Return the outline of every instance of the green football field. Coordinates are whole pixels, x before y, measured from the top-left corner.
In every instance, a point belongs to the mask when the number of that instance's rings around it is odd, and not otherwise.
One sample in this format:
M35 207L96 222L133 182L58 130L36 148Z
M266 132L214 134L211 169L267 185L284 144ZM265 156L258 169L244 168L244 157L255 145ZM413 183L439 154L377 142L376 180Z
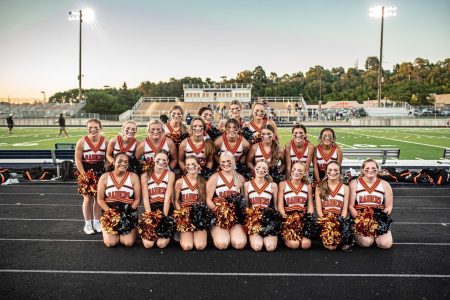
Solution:
M336 128L337 142L342 148L367 148L371 147L400 148L401 152L400 159L438 159L442 158L444 148L450 148L450 129L442 128ZM57 135L59 131L59 127L46 127L42 128L32 127L19 127L14 129L13 134L9 135L6 128L2 128L0 135L0 149L53 149L55 143L74 143L81 137L86 134L86 128L66 128L71 137L65 138L58 138ZM308 128L308 138L313 144L317 144L317 136L322 128ZM291 135L289 128L280 128L280 132L283 146L289 140ZM120 128L104 128L104 135L108 138L114 136L119 132ZM137 140L143 140L146 131L143 127L138 130Z

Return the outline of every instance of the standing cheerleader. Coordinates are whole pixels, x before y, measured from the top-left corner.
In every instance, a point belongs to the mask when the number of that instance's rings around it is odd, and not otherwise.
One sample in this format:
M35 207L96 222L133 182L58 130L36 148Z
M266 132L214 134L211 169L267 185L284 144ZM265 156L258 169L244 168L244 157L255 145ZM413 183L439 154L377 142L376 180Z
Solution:
M144 207L146 212L160 210L164 216L169 216L171 211L173 188L175 180L175 174L167 168L169 161L168 153L164 150L159 150L154 157L154 168L145 173L142 174L141 178L142 196ZM156 241L157 246L160 248L165 248L168 244L171 238L163 238L159 237ZM146 248L152 248L155 242L142 238L143 244Z
M262 132L262 129L266 127L267 125L271 125L274 130L275 137L278 141L280 139L278 133L277 127L274 121L272 120L268 120L267 115L264 104L256 102L253 106L252 109L252 120L248 123L248 127L252 132L255 139L259 138Z
M312 194L312 187L309 182L307 169L305 163L297 161L292 164L289 179L280 183L279 185L278 202L278 211L285 217L295 214L299 214L299 218L303 218L306 213L310 214L314 214L314 208ZM311 240L308 238L301 235L301 232L296 232L295 236L291 235L287 238L284 238L285 245L291 249L309 249L311 246ZM300 228L295 228L295 229L300 230Z
M339 231L339 226L338 217L346 218L348 210L349 187L341 183L341 167L339 163L335 161L330 161L326 167L326 177L318 186L315 193L315 200L318 218L333 218L334 223L337 227L332 227ZM326 238L322 238L322 242L324 243L324 247L330 250L335 250L340 242L340 239L330 239L330 241L325 243ZM324 232L322 227L321 237Z
M227 198L237 196L242 192L243 185L245 181L244 177L235 171L235 162L234 155L229 152L223 152L220 157L220 171L212 175L207 182L206 197L207 204L212 211L216 210L217 206L213 199L217 199L214 197ZM243 249L247 242L247 237L241 224L235 224L228 230L217 225L213 226L211 233L215 247L221 250L228 248L229 245L236 249Z
M140 201L140 194L141 190L138 176L134 173L127 171L129 162L128 155L119 152L114 158L114 171L103 174L99 181L98 188L97 201L99 205L104 211L102 217L103 238L104 244L108 247L113 247L119 243L129 247L133 246L136 238L136 228L138 221L137 207Z
M219 158L222 153L227 151L231 152L234 156L236 162L240 162L244 163L246 155L250 148L249 142L239 134L240 130L240 126L238 120L231 118L226 121L225 127L224 125L225 132L222 136L218 137L214 142L216 151L215 159L218 164L219 162Z
M205 202L205 192L206 194L205 182L203 178L198 175L201 167L196 156L188 156L185 161L185 165L186 175L176 181L175 186L175 208L178 210L183 207L191 207L196 204ZM180 232L180 244L183 250L187 251L193 249L194 246L196 250L205 250L207 243L207 230L199 230L195 231Z
M351 216L357 219L360 213L367 209L375 210L376 209L381 209L383 213L390 215L393 208L393 194L392 189L389 183L379 178L378 177L380 170L378 163L371 159L364 161L361 168L361 176L350 183L350 202L349 209ZM357 244L362 247L369 247L375 242L378 247L384 249L392 248L393 240L392 234L389 227L386 233L380 234L378 233L371 236L366 236L356 233L355 235Z
M213 111L208 107L203 107L199 110L198 114L203 120L205 123L206 127L204 135L204 139L210 139L214 142L221 134L221 133L212 123L213 115Z
M244 187L244 195L250 207L254 209L261 208L261 209L268 208L277 208L277 204L278 188L276 183L271 182L271 178L268 174L268 164L264 161L260 161L256 163L255 170L255 177L249 181L245 182ZM259 234L250 234L249 238L250 246L255 251L261 251L263 247L269 252L272 252L276 249L278 240L276 235L271 235L263 237ZM258 212L262 214L262 210Z
M327 164L331 161L337 161L341 166L343 157L341 148L336 144L336 136L334 130L330 128L325 128L320 132L319 139L320 143L315 150L315 154L313 159L314 169L314 178L316 183L319 183L325 177L326 169Z
M170 114L170 121L164 125L164 129L166 136L172 140L178 148L180 144L188 135L188 130L186 126L182 123L183 117L184 112L181 106L177 105L174 105L169 112Z
M136 150L136 156L138 160L141 160L143 156L145 161L152 161L157 153L161 150L166 151L170 156L170 161L168 165L171 170L175 169L177 165L177 152L176 147L173 141L169 138L164 135L164 124L158 119L153 119L148 123L147 130L147 138L139 143Z
M292 129L292 140L288 142L285 146L286 175L288 179L291 173L291 165L298 161L305 163L306 169L308 172L305 174L308 175L310 166L314 155L314 146L307 139L307 135L306 127L301 124L296 124Z
M230 104L229 117L228 119L224 119L219 122L218 129L223 133L226 129L226 125L228 120L230 119L234 119L238 122L239 126L239 128L246 126L244 120L241 115L242 105L239 100L232 100Z
M138 161L136 158L136 148L138 143L135 137L138 127L134 121L130 120L123 123L121 131L121 135L112 138L109 142L107 148L106 154L107 166L107 170L112 170L114 166L113 167L114 156L118 153L125 153L129 158L129 170L136 173L136 169L138 166Z
M200 117L193 117L190 127L190 137L186 138L180 145L178 152L178 160L180 168L183 172L186 172L186 165L185 161L186 157L191 156L196 156L202 168L207 168L211 169L213 165L213 158L215 149L213 144L210 139L205 140L204 137L203 139L206 126L202 118Z
M105 158L107 145L107 141L103 135L101 135L102 126L100 121L96 119L91 119L87 121L87 127L88 135L77 141L75 152L75 161L80 177L90 181L97 181L100 176L104 171ZM102 231L99 220L101 209L95 200L96 194L96 186L86 187L82 190L82 188L79 184L79 192L83 194L83 204L82 209L85 222L84 231L87 234L93 234ZM91 176L92 180L87 179Z
M250 169L254 169L255 165L258 161L263 160L267 162L270 169L275 167L279 167L278 171L282 173L285 168L284 160L285 156L284 151L279 145L279 142L276 140L275 133L276 135L275 128L270 125L266 125L265 127L261 129L261 135L262 141L256 144L252 145L246 160L247 165Z

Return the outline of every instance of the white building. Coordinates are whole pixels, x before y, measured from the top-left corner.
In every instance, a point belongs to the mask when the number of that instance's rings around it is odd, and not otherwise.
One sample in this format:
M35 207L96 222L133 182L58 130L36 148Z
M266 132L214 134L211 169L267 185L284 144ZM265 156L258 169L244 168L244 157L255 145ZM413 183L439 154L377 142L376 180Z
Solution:
M212 85L198 84L183 84L184 94L184 102L229 102L233 100L238 100L242 102L251 102L251 94L252 84L216 84Z

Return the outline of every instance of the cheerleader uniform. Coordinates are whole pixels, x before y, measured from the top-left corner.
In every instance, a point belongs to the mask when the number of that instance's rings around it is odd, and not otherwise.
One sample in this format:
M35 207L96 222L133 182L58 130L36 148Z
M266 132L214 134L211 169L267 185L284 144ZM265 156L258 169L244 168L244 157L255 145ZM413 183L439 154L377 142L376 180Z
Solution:
M173 141L177 148L177 150L179 146L182 141L185 137L183 137L182 129L181 127L177 130L176 130L171 126L169 122L165 124L164 123L164 127L165 135L171 139Z
M273 200L272 186L270 182L266 181L263 185L262 187L258 187L255 181L253 179L249 182L248 191L248 196L249 202L252 208L258 208L256 207L262 208L273 207L273 203L272 198Z
M166 137L164 136L163 136L159 144L155 146L148 137L145 139L144 144L144 159L147 161L152 161L157 152L161 151L159 150L165 150L168 154L169 152L169 148Z
M231 147L231 146L228 141L227 136L225 133L223 136L222 134L223 140L223 142L220 148L219 152L219 156L224 152L228 151L232 153L234 157L237 163L243 154L243 150L244 150L242 141L243 137L240 135L238 135L236 143L234 147Z
M295 187L291 180L287 180L286 185L284 191L284 208L287 214L291 213L296 212L306 213L307 208L308 194L308 186L302 182L300 184L298 187Z
M267 124L267 119L264 119L263 123L259 128L254 122L254 120L252 120L248 123L248 127L252 132L254 138L257 137L259 137L261 134L262 128L264 128Z
M135 172L133 173L138 173L137 167L139 166L139 162L137 160L135 156L135 152L137 145L137 140L133 138L126 147L124 146L123 141L123 137L119 135L118 137L117 135L117 141L114 146L113 151L114 156L119 153L123 153L127 155L129 158L129 164L128 171Z
M206 166L207 160L205 153L205 141L203 140L201 145L198 149L195 145L191 140L189 137L187 140L185 151L185 158L190 156L194 156L198 158L199 163L202 168Z
M82 164L85 171L92 170L95 172L98 177L103 173L106 154L106 146L107 148L106 142L104 136L101 136L97 144L95 145L89 140L88 136L84 136L84 145L82 157Z
M316 155L319 172L319 176L321 180L325 177L327 164L331 161L337 161L338 157L337 152L337 147L334 143L332 147L328 154L325 154L325 152L322 147L322 145L318 145L316 149Z
M372 208L379 208L384 209L384 198L385 192L383 186L382 181L379 177L375 182L370 188L362 177L357 179L356 196L356 203L355 208L358 210L362 210L367 207Z
M216 190L215 192L217 196L223 198L227 198L231 196L235 196L239 194L240 190L235 186L234 181L235 180L231 180L230 182L226 180L225 176L223 175L221 171L220 171L216 174L218 174L217 179Z
M306 141L303 142L303 145L301 149L299 150L295 147L294 142L295 141L291 141L290 146L290 154L291 164L293 164L298 161L306 163L309 153L308 146L308 142Z
M185 175L183 178L181 192L181 205L182 207L191 206L199 202L198 187L198 181L194 186Z
M340 182L334 191L329 191L329 193L327 199L321 199L322 211L324 215L329 214L327 213L332 213L336 215L340 215L342 211L344 204L344 200L345 186L341 183Z
M120 182L114 176L113 171L108 173L107 183L105 191L105 200L108 207L116 209L120 215L120 219L119 223L116 228L119 234L126 234L130 233L132 229L136 227L138 223L138 216L137 209L132 209L132 204L134 201L134 191L132 186L131 177L129 172L127 172Z
M255 164L261 160L267 162L270 166L271 158L271 153L267 153L265 150L263 145L261 141L259 144L258 142L258 146L255 153L254 160Z
M152 211L160 210L161 212L163 211L164 201L169 179L169 174L168 170L164 170L158 179L157 174L152 173L147 182L148 191L149 199L150 206Z

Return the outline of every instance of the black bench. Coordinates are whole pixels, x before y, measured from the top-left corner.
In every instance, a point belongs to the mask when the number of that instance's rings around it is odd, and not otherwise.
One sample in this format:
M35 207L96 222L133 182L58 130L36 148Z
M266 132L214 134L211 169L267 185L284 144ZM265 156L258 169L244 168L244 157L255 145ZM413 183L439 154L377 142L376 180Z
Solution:
M74 143L55 143L55 150L75 150L76 144Z
M0 166L7 168L16 168L18 165L22 168L29 168L37 166L50 167L55 165L55 159L54 154L52 150L0 150Z
M342 148L344 158L354 158L358 159L377 158L382 158L382 164L385 164L387 158L392 158L399 159L400 153L400 149L396 148L354 148L356 149L350 148Z
M450 159L450 148L446 148L444 149L443 158L446 159Z

